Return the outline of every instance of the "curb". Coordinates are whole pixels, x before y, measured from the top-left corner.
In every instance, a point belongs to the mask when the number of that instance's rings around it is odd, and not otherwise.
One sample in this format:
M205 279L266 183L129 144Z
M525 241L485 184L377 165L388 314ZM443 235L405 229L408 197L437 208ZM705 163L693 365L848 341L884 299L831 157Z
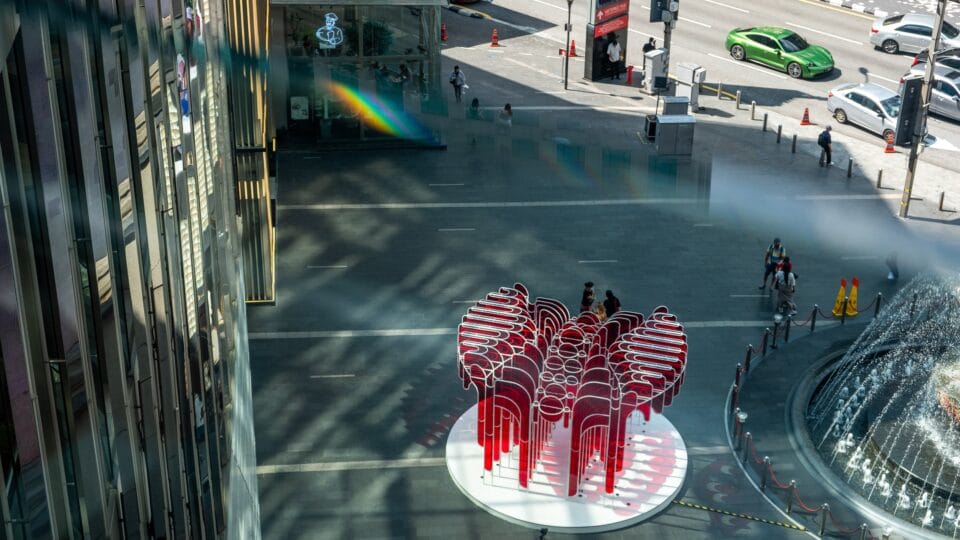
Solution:
M456 5L450 5L446 8L453 12L463 16L479 19L484 19L489 17L482 13L478 11Z
M884 17L890 13L884 10L866 6L859 2L855 2L847 0L818 0L821 2L837 7L845 8L860 13L862 13L879 17Z

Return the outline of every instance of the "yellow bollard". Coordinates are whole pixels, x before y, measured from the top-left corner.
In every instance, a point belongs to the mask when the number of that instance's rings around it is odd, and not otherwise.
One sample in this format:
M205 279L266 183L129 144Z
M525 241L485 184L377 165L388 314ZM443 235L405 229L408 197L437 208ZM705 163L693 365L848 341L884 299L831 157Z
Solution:
M859 281L857 277L852 278L852 284L846 311L846 315L849 317L855 316L858 314L857 305L857 301Z
M832 312L835 317L841 317L843 314L843 309L844 299L846 296L846 279L841 277L841 283L840 288L838 292Z

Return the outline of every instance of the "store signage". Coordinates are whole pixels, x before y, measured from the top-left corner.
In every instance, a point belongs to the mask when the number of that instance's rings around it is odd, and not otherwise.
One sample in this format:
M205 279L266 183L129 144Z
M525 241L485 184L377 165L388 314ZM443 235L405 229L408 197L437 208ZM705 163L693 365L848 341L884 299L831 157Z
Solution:
M619 16L627 14L629 7L629 0L624 0L619 2L613 3L602 4L598 6L595 12L595 23L599 23Z
M598 38L610 33L627 28L629 16L624 15L615 19L605 22L594 27L594 37Z
M319 44L319 48L326 49L330 49L338 47L344 41L343 30L336 25L338 18L336 14L328 12L325 16L325 25L317 29L316 34Z

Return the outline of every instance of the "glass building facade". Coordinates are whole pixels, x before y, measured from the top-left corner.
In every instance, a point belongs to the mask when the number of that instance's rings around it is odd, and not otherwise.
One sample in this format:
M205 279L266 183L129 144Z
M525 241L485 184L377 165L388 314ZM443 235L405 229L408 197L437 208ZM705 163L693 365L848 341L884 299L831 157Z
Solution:
M359 142L417 135L380 127L376 121L386 109L394 116L403 113L414 115L446 112L441 93L440 36L440 10L447 0L271 0L271 24L274 30L270 55L271 71L272 116L276 130L302 136L320 143Z
M0 253L0 539L171 538L260 538L245 312L249 276L259 271L256 296L272 295L272 238L265 127L266 110L264 73L268 4L263 0L0 0Z

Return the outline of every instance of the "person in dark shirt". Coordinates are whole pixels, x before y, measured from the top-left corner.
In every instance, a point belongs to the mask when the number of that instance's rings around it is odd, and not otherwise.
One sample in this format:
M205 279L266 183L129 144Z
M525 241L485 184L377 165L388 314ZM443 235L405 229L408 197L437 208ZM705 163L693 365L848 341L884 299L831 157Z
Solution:
M833 164L832 157L832 147L831 126L827 125L818 138L818 144L823 150L820 160L820 166L828 166Z
M605 293L606 298L603 302L607 317L611 317L620 310L621 304L618 298L614 294L611 290L607 290Z
M582 296L580 308L580 313L588 312L592 310L594 300L593 283L588 281L584 285L584 290Z
M655 40L653 37L649 38L648 42L643 45L642 52L645 54L655 49L656 49Z

